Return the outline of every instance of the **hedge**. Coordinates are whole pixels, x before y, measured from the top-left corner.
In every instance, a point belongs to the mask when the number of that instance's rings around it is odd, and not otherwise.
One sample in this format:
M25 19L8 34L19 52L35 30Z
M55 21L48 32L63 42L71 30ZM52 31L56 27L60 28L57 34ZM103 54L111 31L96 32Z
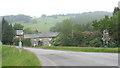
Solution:
M30 38L22 38L22 41L21 39L23 46L31 46L31 42ZM19 43L19 38L14 38L13 41L14 45L17 45L18 47Z

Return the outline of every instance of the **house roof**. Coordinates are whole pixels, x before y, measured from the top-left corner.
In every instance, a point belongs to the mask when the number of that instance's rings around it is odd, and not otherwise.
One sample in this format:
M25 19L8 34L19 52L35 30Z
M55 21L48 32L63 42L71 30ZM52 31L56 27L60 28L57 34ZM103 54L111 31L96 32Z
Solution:
M50 33L46 33L34 34L26 34L25 33L24 38L43 38L56 37L58 34L58 32L54 32Z

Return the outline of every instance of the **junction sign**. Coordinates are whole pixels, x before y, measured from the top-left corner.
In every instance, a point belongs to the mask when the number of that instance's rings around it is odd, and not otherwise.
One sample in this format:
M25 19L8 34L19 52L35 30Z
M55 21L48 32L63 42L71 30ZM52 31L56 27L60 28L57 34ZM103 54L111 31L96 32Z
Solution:
M109 43L110 38L109 33L110 32L106 29L104 30L103 31L103 37L102 38L104 47L107 48Z
M23 48L22 45L21 38L24 38L24 34L23 30L16 30L16 38L19 38L19 51L21 55L22 49Z

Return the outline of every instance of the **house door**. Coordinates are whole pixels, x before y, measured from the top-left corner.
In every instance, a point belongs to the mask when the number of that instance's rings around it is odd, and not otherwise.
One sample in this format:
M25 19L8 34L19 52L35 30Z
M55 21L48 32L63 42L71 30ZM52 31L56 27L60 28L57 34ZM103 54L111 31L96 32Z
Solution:
M42 46L43 44L43 42L42 41L38 41L38 46Z

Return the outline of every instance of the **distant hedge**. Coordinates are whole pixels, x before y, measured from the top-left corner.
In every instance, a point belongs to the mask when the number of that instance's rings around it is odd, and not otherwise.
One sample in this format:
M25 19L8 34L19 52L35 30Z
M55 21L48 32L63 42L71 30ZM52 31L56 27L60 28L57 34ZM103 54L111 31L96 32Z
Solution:
M24 46L31 46L31 42L30 38L24 38L22 39L23 45Z
M31 42L30 38L22 38L22 41L21 39L23 46L31 46ZM14 45L17 45L18 47L19 43L19 38L14 38L13 41Z

